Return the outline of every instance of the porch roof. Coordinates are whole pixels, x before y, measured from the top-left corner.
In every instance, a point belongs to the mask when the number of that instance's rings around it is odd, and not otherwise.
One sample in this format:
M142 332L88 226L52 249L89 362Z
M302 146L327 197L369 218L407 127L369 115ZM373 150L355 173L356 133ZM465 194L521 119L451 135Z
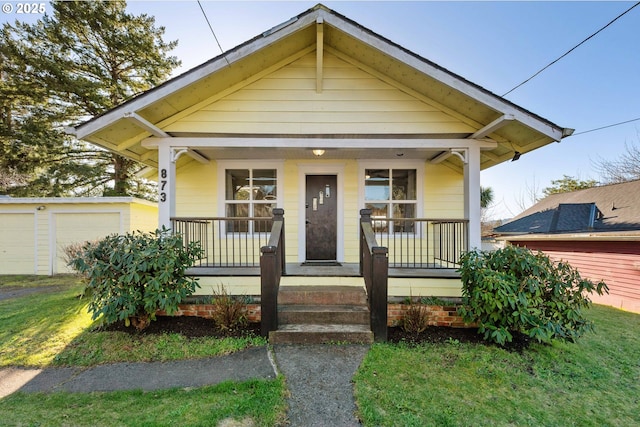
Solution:
M194 147L190 142L214 137L230 141L283 138L289 144L281 149L300 150L318 144L326 147L329 140L355 141L376 139L394 144L377 148L377 156L402 155L399 150L406 149L410 157L428 160L462 143L480 143L482 148L481 168L487 168L512 158L515 151L526 153L570 135L573 130L561 127L459 76L367 29L355 22L319 4L295 17L216 57L86 122L68 130L78 137L153 167L157 167L157 151L148 138L174 138L182 140L177 146ZM166 128L187 114L240 87L311 52L317 52L317 85L322 86L322 52L328 52L376 77L392 83L401 90L419 99L427 99L441 110L463 122L475 132L389 135L380 134L366 135L280 135L268 134L254 135L186 133L166 132ZM210 150L210 155L220 158L222 149L229 148L234 153L233 143L226 147L219 144ZM350 141L347 148L363 153L372 147ZM236 147L234 156L243 152L242 147ZM257 146L258 152L267 148Z

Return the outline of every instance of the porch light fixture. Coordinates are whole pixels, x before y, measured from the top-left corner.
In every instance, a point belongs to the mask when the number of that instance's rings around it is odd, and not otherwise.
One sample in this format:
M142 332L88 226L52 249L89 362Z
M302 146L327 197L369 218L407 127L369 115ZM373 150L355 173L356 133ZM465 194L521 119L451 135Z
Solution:
M318 157L322 156L325 152L325 150L323 149L313 149L312 151L314 155Z
M511 161L515 161L519 160L520 156L521 158L521 153L519 151L515 151L514 154L514 155Z

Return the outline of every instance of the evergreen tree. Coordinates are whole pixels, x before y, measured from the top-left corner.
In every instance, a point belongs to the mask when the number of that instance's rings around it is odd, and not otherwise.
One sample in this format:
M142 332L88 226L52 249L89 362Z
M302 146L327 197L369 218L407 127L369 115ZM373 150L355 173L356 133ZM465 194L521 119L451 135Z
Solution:
M563 175L563 179L553 180L551 182L551 186L544 189L543 190L544 197L554 194L570 192L594 187L598 185L598 182L595 180L579 180L571 176Z
M136 16L127 13L125 1L54 1L52 16L46 15L33 25L20 22L4 25L0 34L0 141L1 145L0 176L14 178L0 180L0 192L21 196L105 195L151 197L155 193L134 175L142 166L131 160L75 139L64 132L66 127L99 115L165 80L180 61L168 54L178 42L163 42L164 28L155 26L154 18L144 14Z

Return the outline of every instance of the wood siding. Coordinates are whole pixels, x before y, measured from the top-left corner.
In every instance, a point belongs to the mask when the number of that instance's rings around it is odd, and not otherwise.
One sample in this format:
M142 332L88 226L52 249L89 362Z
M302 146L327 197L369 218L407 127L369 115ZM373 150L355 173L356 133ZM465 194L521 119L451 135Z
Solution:
M321 93L316 93L316 66L315 53L311 53L296 61L188 115L165 128L169 132L257 133L276 134L309 134L434 133L472 133L475 129L424 101L418 99L330 54L324 56L323 89Z
M640 246L638 242L594 241L539 241L535 242L513 241L511 243L520 246L524 246L532 250L538 250L545 253L554 260L564 260L579 270L583 277L596 281L603 280L609 286L609 296L592 295L592 301L615 306L629 311L640 312Z
M98 199L90 202L80 202L84 199L62 199L44 198L42 199L25 199L19 203L14 201L0 204L0 223L6 226L0 237L0 274L33 274L44 275L70 272L64 260L64 248L73 243L78 243L103 237L109 234L136 230L151 231L157 228L157 207L147 202L133 202L107 201L101 203Z
M304 232L304 226L300 227L300 195L305 192L299 176L308 171L330 174L339 169L343 186L337 190L342 193L343 202L339 213L342 217L341 240L338 244L343 246L343 262L357 263L359 259L359 238L358 233L360 198L364 184L359 182L360 161L353 159L346 159L337 161L323 160L292 159L283 161L283 176L277 178L283 181L283 192L279 196L279 205L285 209L286 257L288 263L299 263L300 232ZM184 217L207 217L224 216L224 200L217 194L222 185L219 181L219 169L226 163L213 161L205 165L192 161L177 169L176 188L176 215ZM426 164L422 186L422 210L417 213L421 217L462 219L464 202L463 185L463 176L444 165ZM407 278L390 280L390 295L403 296L411 293L415 296L460 296L460 280ZM233 293L244 294L259 294L259 280L249 277L228 277L204 278L200 281L202 286L196 293L205 295L222 283ZM260 167L262 163L258 161L246 161L246 168ZM350 278L351 282L359 282L360 278ZM400 162L394 164L395 169L402 166ZM327 278L318 278L326 284Z

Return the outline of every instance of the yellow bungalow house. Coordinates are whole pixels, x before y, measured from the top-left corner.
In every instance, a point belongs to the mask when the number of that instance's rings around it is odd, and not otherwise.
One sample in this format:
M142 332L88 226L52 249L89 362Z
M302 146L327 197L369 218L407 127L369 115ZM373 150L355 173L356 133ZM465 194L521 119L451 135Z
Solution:
M264 296L265 276L260 271L261 248L278 246L276 257L283 257L274 272L282 271L281 285L334 285L363 287L363 276L388 277L388 296L459 297L462 287L456 270L461 252L480 245L480 171L568 136L571 132L516 105L407 50L320 4L235 48L71 130L78 137L148 165L159 181L159 223L182 233L189 240L200 240L207 253L192 272L201 277L201 293L211 295L211 288L222 284L233 293ZM382 254L387 266L371 275L372 253ZM285 224L278 236L272 231L275 224Z

